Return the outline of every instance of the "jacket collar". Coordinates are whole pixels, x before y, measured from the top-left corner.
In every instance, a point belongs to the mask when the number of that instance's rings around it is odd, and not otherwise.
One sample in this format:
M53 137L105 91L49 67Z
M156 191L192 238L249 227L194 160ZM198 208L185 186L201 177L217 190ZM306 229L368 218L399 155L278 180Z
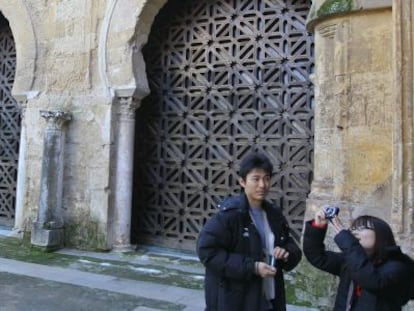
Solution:
M230 196L225 199L220 203L218 205L218 209L221 210L240 209L240 211L247 212L248 214L249 209L249 205L247 197L244 192L237 196ZM267 201L266 200L262 203L262 207L267 213L267 211L270 207L271 204Z

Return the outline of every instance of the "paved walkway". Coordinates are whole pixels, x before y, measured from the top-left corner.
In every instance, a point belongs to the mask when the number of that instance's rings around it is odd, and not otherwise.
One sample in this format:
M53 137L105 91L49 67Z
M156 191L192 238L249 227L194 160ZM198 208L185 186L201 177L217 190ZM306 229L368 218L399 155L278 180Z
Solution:
M202 291L140 281L119 278L111 276L58 267L54 267L0 258L0 283L3 289L7 286L2 297L1 310L54 310L57 302L60 311L69 310L192 310L201 310L204 303ZM79 296L75 288L80 286L89 289ZM5 303L4 294L8 294L12 301ZM60 304L69 299L70 304ZM17 297L23 298L16 301Z
M0 258L0 284L2 294L0 310L9 311L35 311L39 310L46 311L67 311L78 310L82 311L93 310L107 311L114 310L152 311L159 310L186 310L190 311L203 310L204 302L203 291L119 278L111 276L58 267L54 267ZM288 306L288 311L304 311L310 309Z
M77 250L64 249L57 252L57 259L40 260L43 264L32 263L21 257L13 259L0 258L0 311L114 311L160 311L164 310L173 311L202 311L204 307L204 294L202 289L189 289L193 288L202 288L203 269L197 258L181 254L149 251L126 254L113 252L107 253L86 252ZM288 311L310 311L310 308L288 306ZM17 247L15 252L22 251ZM6 247L7 243L1 246ZM4 254L8 253L3 249Z

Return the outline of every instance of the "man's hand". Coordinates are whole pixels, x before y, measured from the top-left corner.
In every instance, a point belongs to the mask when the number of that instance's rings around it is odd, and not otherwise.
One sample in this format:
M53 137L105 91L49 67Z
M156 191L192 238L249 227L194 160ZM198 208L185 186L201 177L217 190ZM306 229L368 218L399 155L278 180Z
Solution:
M276 268L273 267L269 265L264 262L256 262L256 274L260 275L262 278L269 277L273 277L276 273Z
M280 247L275 247L273 251L273 255L276 259L280 260L287 261L289 256L289 252L285 249Z

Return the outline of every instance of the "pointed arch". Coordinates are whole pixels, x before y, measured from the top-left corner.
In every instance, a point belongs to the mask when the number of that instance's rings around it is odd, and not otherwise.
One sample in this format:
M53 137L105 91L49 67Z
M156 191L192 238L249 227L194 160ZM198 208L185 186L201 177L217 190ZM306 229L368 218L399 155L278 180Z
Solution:
M34 79L35 65L37 53L37 48L35 35L31 17L25 3L21 0L12 1L4 0L0 0L0 11L4 18L8 21L10 29L13 35L16 52L16 68L12 90L12 95L20 106L24 108L28 99L37 93L32 90ZM23 214L25 183L25 135L24 133L25 129L22 121L20 136L18 158L16 194L15 219L14 227L20 230L23 226Z

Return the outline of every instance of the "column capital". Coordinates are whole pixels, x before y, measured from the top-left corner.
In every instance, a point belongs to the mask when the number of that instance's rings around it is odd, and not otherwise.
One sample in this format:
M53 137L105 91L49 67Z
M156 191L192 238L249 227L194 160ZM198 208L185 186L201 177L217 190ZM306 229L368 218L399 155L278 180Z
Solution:
M71 113L62 111L51 111L41 110L40 113L41 117L45 118L47 122L47 128L53 130L61 130L63 126L64 123L69 121L73 119Z
M115 95L117 98L134 97L134 96L136 89L134 88L117 88L119 89L115 89Z
M20 94L18 95L13 95L14 98L18 104L21 109L25 109L27 105L28 96L25 94Z
M136 109L138 109L141 103L141 102L132 96L124 96L122 97L118 97L118 104L119 102L118 113L120 117L120 118L131 119L135 120L135 113Z

